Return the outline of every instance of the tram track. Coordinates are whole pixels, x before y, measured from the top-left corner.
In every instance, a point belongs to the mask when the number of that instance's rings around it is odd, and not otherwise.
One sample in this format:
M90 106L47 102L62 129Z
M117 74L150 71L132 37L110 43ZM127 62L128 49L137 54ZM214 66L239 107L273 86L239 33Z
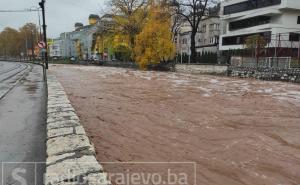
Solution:
M0 100L16 86L19 82L21 80L29 73L32 68L31 64L20 63L2 62L0 63L2 63L1 67L8 65L7 69L1 70L0 71Z

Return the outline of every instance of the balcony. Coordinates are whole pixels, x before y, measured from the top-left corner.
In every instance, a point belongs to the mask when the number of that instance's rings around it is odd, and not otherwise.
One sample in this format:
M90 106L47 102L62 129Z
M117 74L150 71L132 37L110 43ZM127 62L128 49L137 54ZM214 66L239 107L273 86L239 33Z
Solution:
M260 9L258 8L263 8L276 5L280 5L281 4L281 0L247 0L249 1L245 1L238 3L229 5L224 7L223 11L223 15L228 15L243 12L251 10Z

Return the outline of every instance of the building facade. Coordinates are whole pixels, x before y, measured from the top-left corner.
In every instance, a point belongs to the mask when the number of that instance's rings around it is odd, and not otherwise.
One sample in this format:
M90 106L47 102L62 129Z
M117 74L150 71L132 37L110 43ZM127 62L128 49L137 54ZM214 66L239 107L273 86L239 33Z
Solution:
M84 26L82 23L75 23L75 30L73 31L60 34L60 37L54 40L53 44L50 46L50 50L51 56L56 56L60 54L60 57L66 58L73 57L79 58L85 60L93 58L95 55L99 54L96 42L97 42L97 35L104 31L112 25L112 16L107 14L100 18L99 16L93 14L89 16L89 25Z
M51 43L50 45L49 43L49 52L50 50L49 56L52 57L56 57L61 58L62 56L62 52L61 48L62 44L62 40L59 38L57 39L53 39Z
M263 37L267 42L267 48L275 47L279 46L284 47L277 41L287 41L283 44L292 47L298 47L299 36L300 30L300 0L225 0L221 2L221 8L222 32L220 38L220 45L219 49L224 51L225 50L244 49L246 40L249 36L258 35Z
M71 39L71 35L72 33L70 32L68 33L64 33L60 34L60 35L59 39L61 40L60 44L61 52L61 56L64 58L73 57L71 56L75 57L77 56L75 46L75 41Z
M220 20L219 16L212 16L210 17L205 17L201 22L199 26L198 31L196 35L196 51L199 52L217 52L218 48L220 29ZM181 53L185 54L190 55L191 32L191 30L190 25L186 22L185 21L181 27L177 37L175 38L176 46L177 53Z
M199 26L195 41L196 41L196 52L199 53L205 53L209 52L211 53L215 53L219 50L218 49L220 30L220 17L218 16L206 16L208 17L204 17ZM178 34L175 38L176 48L176 52L182 56L187 55L189 56L191 53L190 49L191 43L191 28L188 22L184 22L180 27L179 33Z

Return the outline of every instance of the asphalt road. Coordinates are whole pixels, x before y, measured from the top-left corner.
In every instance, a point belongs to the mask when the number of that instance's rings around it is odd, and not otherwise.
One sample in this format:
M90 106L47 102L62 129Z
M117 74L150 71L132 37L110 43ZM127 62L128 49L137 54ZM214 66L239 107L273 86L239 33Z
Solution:
M42 174L45 170L44 164L46 157L46 148L45 144L46 138L46 87L43 78L42 67L37 65L21 63L7 62L0 62L0 147L1 177L0 177L2 185L15 184L22 184L19 182L25 182L28 184L42 184Z

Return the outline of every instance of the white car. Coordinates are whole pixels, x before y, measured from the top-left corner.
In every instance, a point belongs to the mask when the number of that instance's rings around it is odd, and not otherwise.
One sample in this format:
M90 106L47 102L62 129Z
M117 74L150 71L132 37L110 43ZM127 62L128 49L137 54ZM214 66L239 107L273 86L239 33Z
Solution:
M76 60L75 57L71 57L70 59L71 61L75 61Z

